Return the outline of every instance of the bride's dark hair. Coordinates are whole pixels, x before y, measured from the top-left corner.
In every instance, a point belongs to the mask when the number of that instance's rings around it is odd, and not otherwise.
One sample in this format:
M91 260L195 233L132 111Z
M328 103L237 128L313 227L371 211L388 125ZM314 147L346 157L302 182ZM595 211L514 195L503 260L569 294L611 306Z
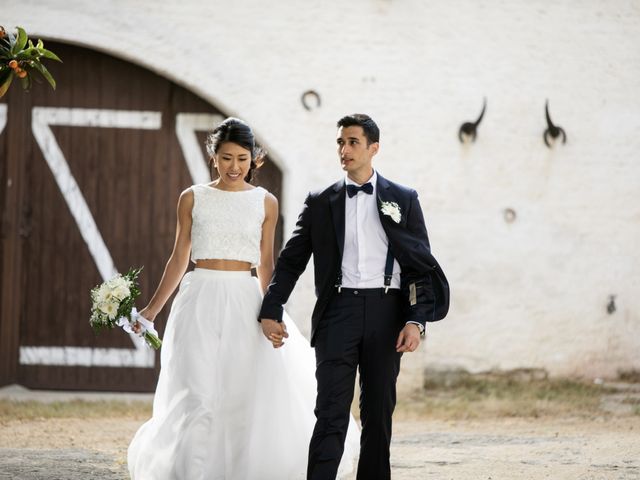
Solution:
M251 182L253 170L257 169L263 164L266 151L260 147L256 145L254 135L250 127L243 121L237 118L229 117L220 123L208 136L205 144L207 152L209 156L209 165L211 170L213 158L222 144L226 142L232 142L251 152L251 167L244 181Z

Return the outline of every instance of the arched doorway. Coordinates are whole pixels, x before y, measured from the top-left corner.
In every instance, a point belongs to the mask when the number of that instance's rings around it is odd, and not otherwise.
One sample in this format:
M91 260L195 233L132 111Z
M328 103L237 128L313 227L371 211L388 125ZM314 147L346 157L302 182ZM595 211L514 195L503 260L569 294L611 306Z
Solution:
M157 285L174 241L176 203L180 192L192 184L209 180L203 145L207 131L225 115L187 90L147 70L118 59L80 47L48 42L48 46L65 62L49 66L59 85L55 93L46 85L35 85L27 95L15 86L0 102L0 206L2 213L0 264L0 384L19 383L32 388L49 388L148 391L154 388L158 366L157 354L135 344L123 331L105 332L96 337L88 325L89 290L115 272L144 264L138 306L143 306ZM282 174L268 158L256 181L280 198ZM167 307L157 322L161 334L169 311ZM279 228L277 246L282 242Z

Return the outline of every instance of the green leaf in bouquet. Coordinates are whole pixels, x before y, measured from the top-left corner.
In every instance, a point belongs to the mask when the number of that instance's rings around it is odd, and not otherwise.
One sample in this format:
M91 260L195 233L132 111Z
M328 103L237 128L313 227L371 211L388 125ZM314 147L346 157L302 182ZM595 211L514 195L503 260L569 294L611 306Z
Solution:
M39 39L37 43L37 47L38 49L42 49L44 47L44 43L43 43L42 39Z
M63 61L54 53L50 51L43 48L39 48L39 51L42 56L46 58L54 60L59 62Z
M12 46L12 53L15 55L25 48L26 43L27 45L28 38L25 30L21 27L17 27L18 35L17 39Z
M142 266L143 267L135 268L131 268L127 273L125 276L130 279L130 280L135 282L140 274L144 267Z
M1 77L0 75L0 97L4 96L12 82L14 74L13 71L9 70L9 71L5 73L8 75L5 75L4 71Z
M35 61L32 67L39 71L52 87L55 91L56 85L56 83L54 79L50 73L45 66L41 63L37 61Z
M38 60L41 55L40 51L35 47L31 47L33 48L28 48L24 50L23 50L14 57L18 60Z

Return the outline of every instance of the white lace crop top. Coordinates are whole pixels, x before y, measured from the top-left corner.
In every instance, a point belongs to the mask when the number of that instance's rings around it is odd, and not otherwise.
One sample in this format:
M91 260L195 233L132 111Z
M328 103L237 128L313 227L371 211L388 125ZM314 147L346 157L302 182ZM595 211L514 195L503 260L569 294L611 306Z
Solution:
M260 260L260 247L262 228L265 214L264 207L264 199L267 191L260 187L243 191L224 191L205 184L198 184L191 187L194 197L192 212L191 243L191 258L193 262L200 259L224 259L250 262L253 267L258 267Z

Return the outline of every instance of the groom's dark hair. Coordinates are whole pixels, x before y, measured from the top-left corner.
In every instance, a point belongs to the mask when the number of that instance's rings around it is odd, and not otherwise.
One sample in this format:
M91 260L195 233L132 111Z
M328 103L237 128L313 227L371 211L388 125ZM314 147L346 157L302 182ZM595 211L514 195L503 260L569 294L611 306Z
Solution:
M362 127L364 134L367 139L367 146L379 142L380 133L377 124L367 114L359 114L346 115L337 122L337 128L343 127L358 126Z

